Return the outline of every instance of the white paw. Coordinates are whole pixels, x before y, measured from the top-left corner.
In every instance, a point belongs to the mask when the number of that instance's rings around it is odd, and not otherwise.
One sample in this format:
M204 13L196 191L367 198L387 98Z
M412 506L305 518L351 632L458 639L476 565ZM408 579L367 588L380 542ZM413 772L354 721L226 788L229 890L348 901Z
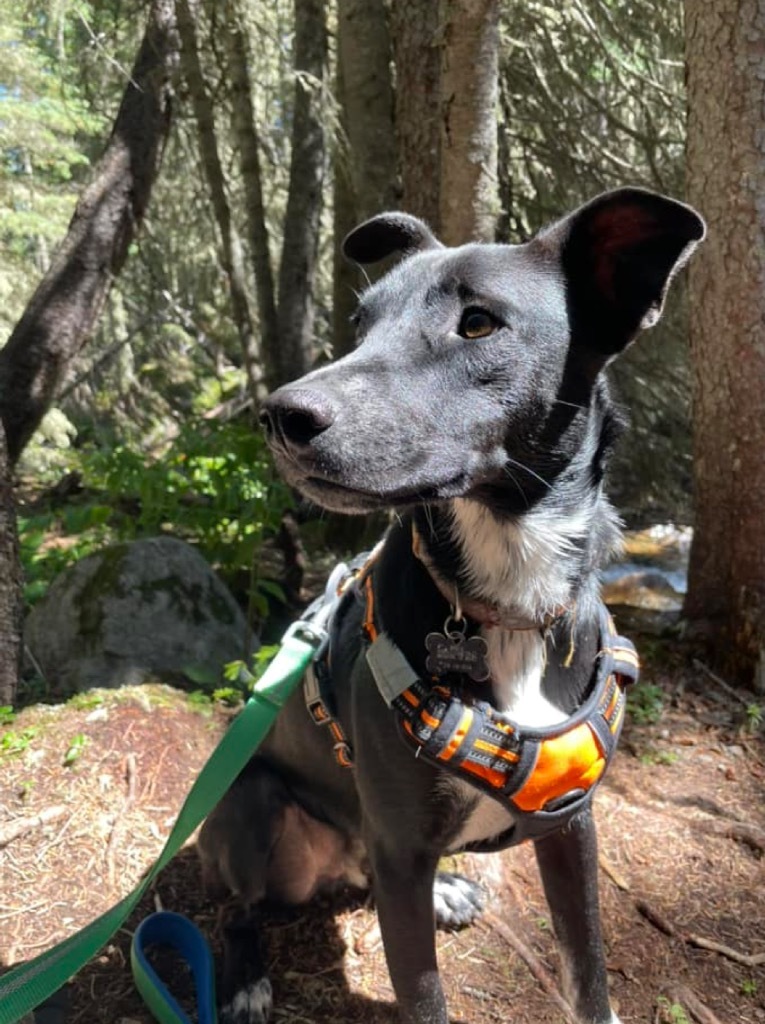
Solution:
M221 1008L220 1015L220 1024L266 1024L270 1015L272 1004L272 988L268 977L262 977L256 982L250 984L236 992L232 999Z
M435 914L437 927L446 930L463 928L475 922L483 911L483 892L478 884L458 874L439 872L436 876L433 893Z

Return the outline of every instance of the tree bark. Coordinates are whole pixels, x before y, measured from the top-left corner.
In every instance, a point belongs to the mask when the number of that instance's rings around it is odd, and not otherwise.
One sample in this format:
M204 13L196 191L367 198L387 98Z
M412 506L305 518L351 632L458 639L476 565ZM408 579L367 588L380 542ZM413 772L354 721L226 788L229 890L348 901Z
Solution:
M443 40L441 66L440 173L440 207L439 224L440 236L446 244L455 245L471 241L493 241L498 210L497 189L497 117L499 36L498 25L498 0L441 0L441 11Z
M440 232L440 116L439 106L441 65L439 2L411 3L406 0L392 0L391 23L396 74L395 118L403 193L402 200L403 209L427 221L436 233Z
M392 51L384 0L339 0L337 15L337 99L339 104L344 138L335 150L333 316L333 354L337 357L351 350L354 338L349 319L356 305L356 293L362 281L359 271L341 256L340 245L343 238L353 227L374 214L398 205L397 163L394 123L394 99L391 69Z
M8 456L4 428L0 419L0 705L12 705L15 699L21 659L23 606L22 595L22 579L10 463Z
M238 3L229 2L228 63L232 109L232 125L239 154L250 251L257 298L261 353L266 387L271 390L279 385L280 340L269 236L264 209L260 156L260 146L253 104L249 68L251 62L248 42Z
M396 72L396 120L405 210L425 219L439 236L450 245L475 240L493 241L497 211L497 162L498 0L444 0L430 4L408 4L401 0L393 0L392 18Z
M65 238L5 347L0 352L0 414L4 423L9 461L14 464L50 405L68 367L94 329L113 280L122 267L131 244L141 224L158 170L171 122L172 81L178 54L173 0L153 0L143 40L104 153L94 168L93 178L80 197Z
M257 406L262 391L260 358L247 285L243 251L239 235L235 228L227 193L225 177L217 142L213 105L207 87L200 59L196 33L196 0L177 0L178 26L182 44L182 68L193 106L204 173L210 194L220 241L220 261L229 283L232 313L238 332L249 392Z
M689 278L690 338L693 369L695 520L685 615L712 646L714 660L731 679L765 688L765 370L765 168L765 136L762 130L762 111L765 106L765 8L760 0L686 0L685 9L689 115L687 145L687 195L708 219L709 237L691 265Z
M316 261L324 179L325 141L322 113L328 46L324 0L295 0L294 70L296 74L292 132L292 147L288 194L278 292L278 314L280 345L279 384L303 375L309 368L312 359L314 315L312 293L312 280Z

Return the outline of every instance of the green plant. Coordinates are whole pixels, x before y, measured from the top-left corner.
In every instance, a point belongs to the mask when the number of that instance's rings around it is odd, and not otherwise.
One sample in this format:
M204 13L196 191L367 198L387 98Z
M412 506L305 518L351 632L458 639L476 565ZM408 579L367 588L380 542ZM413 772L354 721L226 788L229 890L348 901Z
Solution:
M746 708L746 727L749 732L754 733L758 731L762 725L764 716L763 710L763 706L757 703L749 703Z
M0 727L11 724L14 721L15 715L14 709L10 706L5 706L0 706Z
M757 995L758 987L757 982L753 979L745 979L741 982L740 989L742 994L748 997L754 997Z
M239 660L228 663L224 666L224 677L227 681L237 684L246 690L250 690L262 676L279 649L280 644L262 645L252 657L251 667L248 667L244 661Z
M70 743L64 756L63 763L64 767L71 767L77 762L82 755L88 743L88 739L84 734L80 733L74 736Z
M628 713L637 725L649 725L657 723L663 714L665 701L664 693L660 687L654 684L644 683L639 683L628 692Z
M666 996L659 996L657 1002L661 1015L661 1019L669 1024L691 1024L685 1009L679 1002L670 1001Z
M27 727L19 733L11 730L3 734L0 740L0 752L11 755L19 754L27 749L39 730L35 727Z
M642 764L650 766L653 765L674 765L679 759L679 755L671 751L663 750L658 750L651 748L640 755L639 759Z
M290 491L275 475L265 441L250 425L202 420L185 425L175 439L157 456L121 445L80 449L78 466L88 500L60 510L51 510L20 518L20 541L26 580L25 596L30 605L40 598L52 580L64 568L106 544L170 532L197 546L204 557L229 579L249 579L251 610L263 618L272 599L284 600L280 587L259 575L259 553L264 537L278 529L283 512L293 504Z

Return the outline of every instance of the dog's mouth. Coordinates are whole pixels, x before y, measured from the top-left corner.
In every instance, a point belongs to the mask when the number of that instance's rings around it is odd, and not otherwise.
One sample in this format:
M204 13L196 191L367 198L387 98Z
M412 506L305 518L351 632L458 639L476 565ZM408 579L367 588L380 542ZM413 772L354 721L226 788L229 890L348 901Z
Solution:
M296 487L310 500L330 511L350 513L364 513L392 507L403 507L453 498L464 494L466 485L464 474L460 474L444 482L436 484L431 483L410 487L387 490L354 487L322 476L308 475L293 481Z

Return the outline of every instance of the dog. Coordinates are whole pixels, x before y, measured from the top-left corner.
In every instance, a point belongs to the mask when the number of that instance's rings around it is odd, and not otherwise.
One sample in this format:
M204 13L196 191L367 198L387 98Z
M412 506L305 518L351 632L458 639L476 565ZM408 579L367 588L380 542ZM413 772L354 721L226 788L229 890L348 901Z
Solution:
M278 467L288 481L322 508L349 514L392 508L395 516L378 552L332 602L331 647L312 676L311 693L293 695L266 742L204 825L198 844L206 874L223 882L248 909L267 899L301 903L327 884L372 884L386 957L401 1017L406 1024L448 1024L447 1011L436 960L434 918L451 927L471 922L481 911L481 891L465 878L436 872L443 854L501 848L529 837L533 842L561 953L564 992L581 1024L612 1024L598 906L596 834L591 811L592 784L605 769L623 711L622 683L630 671L629 644L614 642L599 597L598 569L619 544L619 523L602 490L607 457L621 424L604 373L607 364L660 317L668 284L705 234L704 222L690 206L644 190L629 187L601 195L521 245L473 244L445 248L422 221L403 213L384 213L360 225L344 241L345 256L363 266L397 254L399 262L361 295L355 318L359 343L351 354L275 391L264 404L261 420ZM267 1018L270 992L258 951L255 914L227 932L222 1021L258 1024ZM572 782L566 775L562 746L576 731L596 752ZM591 693L596 675L609 686L594 722ZM619 647L622 660L598 675L598 665ZM459 723L439 738L449 714Z

